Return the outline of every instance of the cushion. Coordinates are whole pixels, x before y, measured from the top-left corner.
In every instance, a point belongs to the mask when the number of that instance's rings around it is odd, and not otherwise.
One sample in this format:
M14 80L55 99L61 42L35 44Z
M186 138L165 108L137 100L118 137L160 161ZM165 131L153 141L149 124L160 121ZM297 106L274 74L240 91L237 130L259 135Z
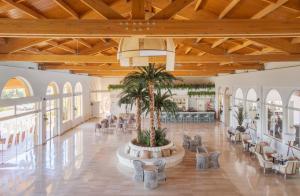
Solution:
M152 152L152 157L154 158L158 158L162 157L162 152L160 151L156 151L158 152Z
M162 155L163 157L167 157L171 156L171 150L169 149L163 149L162 151Z
M132 149L130 151L130 156L135 157L139 157L140 152L138 150Z
M140 157L142 159L150 159L151 157L150 151L144 150L142 152L141 150Z

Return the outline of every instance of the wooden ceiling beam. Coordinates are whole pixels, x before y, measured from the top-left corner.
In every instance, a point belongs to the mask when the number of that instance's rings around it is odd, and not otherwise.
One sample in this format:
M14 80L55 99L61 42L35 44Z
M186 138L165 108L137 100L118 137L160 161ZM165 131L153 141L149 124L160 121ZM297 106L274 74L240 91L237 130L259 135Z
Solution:
M117 47L118 45L115 41L111 40L107 41L109 42L105 42L101 41L96 44L93 46L91 47L93 48L88 48L84 49L79 52L82 55L94 55L96 54L104 51L114 47Z
M68 13L73 17L73 18L78 19L80 18L78 14L74 11L74 9L69 6L64 0L54 0L55 3Z
M300 44L300 37L296 37L298 38L293 38L291 42L293 44Z
M203 9L207 3L207 0L196 0L195 4L194 11L198 11L199 9Z
M145 0L132 0L131 3L132 10L131 11L132 19L145 19Z
M236 5L241 1L239 0L232 0L224 9L219 15L218 18L221 19L225 17Z
M241 19L229 20L214 20L192 21L157 20L153 21L142 21L112 20L107 21L99 20L49 20L40 20L20 19L16 20L8 19L0 19L0 36L5 37L24 37L69 38L84 38L107 37L126 37L134 35L142 35L148 37L183 37L187 38L192 37L217 37L240 38L267 37L295 37L300 36L300 20L298 19L281 21L275 20L245 20Z
M49 41L47 41L47 43L54 47L58 48L71 53L75 54L76 52L76 50L67 46L63 45L65 42L63 43L59 43L55 41L51 40Z
M253 38L249 38L249 40L274 48L280 50L290 53L300 53L300 45L291 44L290 41L287 40L282 38L274 39L263 39Z
M82 4L83 3L98 14L108 19L124 19L124 17L120 14L111 8L111 7L101 0L81 0Z
M185 71L190 71L206 69L212 69L219 70L217 69L224 70L236 70L234 69L244 70L255 69L260 70L264 68L264 65L260 64L230 64L225 66L221 66L218 64L204 64L199 66L196 64L183 64L179 66L175 66L175 71L180 71L178 70ZM93 64L92 65L88 64L84 66L79 65L53 64L46 64L40 66L44 69L61 70L130 70L132 71L138 69L135 67L123 67L118 64L114 64L106 66L102 66Z
M226 37L224 38L219 39L212 44L211 48L215 48L220 45L227 41L229 38Z
M283 8L288 9L294 12L299 12L300 8L300 5L299 0L290 0L288 1L284 4L282 6ZM278 2L278 0L260 0L268 3L274 3Z
M249 40L247 42L246 40L243 44L239 45L238 45L227 50L227 53L231 54L232 53L242 49L251 45L252 43L253 45L253 42Z
M20 3L18 3L12 0L1 0L5 3L19 10L25 14L35 19L44 19L45 17L41 14L31 9Z
M194 55L190 55L176 56L176 63L215 63L228 62L247 63L268 62L279 61L277 62L292 61L300 61L300 54L296 55L275 54L255 55L211 55L205 54L207 55L200 56ZM6 54L0 54L0 61L27 61L31 62L60 63L68 62L69 63L118 63L116 56L102 56L80 55L28 55ZM150 62L157 63L165 63L166 58L162 57L154 57L150 58Z
M178 12L185 7L194 1L195 0L172 0L170 4L161 10L149 19L168 19L172 17Z
M274 11L280 7L284 4L288 2L288 0L278 0L276 1L278 2L274 3L269 2L271 3L266 7L257 13L253 16L252 15L251 19L260 19Z
M9 53L13 53L24 49L29 48L37 44L50 40L50 39L41 38L29 39L23 39L15 38L13 39L9 38L8 40L7 38L7 43L3 45L1 45L0 49L0 53L4 54Z
M79 43L84 46L88 48L93 48L91 47L93 46L84 40L80 38L75 38L74 40L79 42L77 43Z

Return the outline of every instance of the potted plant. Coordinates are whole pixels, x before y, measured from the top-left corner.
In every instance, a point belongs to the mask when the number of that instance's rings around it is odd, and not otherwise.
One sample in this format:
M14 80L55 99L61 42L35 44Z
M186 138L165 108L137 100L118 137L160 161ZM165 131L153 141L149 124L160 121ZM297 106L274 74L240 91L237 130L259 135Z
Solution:
M235 117L238 123L238 127L237 125L236 130L238 130L238 131L243 133L244 132L246 131L245 126L244 128L243 124L245 117L244 108L242 106L238 106L237 112L236 110L235 113Z

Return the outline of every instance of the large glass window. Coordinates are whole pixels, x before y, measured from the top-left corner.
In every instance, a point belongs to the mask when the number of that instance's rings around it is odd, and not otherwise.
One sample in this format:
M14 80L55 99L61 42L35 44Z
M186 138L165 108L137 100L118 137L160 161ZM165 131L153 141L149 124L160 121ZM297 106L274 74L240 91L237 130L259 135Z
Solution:
M244 110L244 96L241 88L238 88L235 93L234 102L234 110L233 115L236 115L236 112L238 112L238 110L241 106ZM236 118L234 118L234 127L238 126L238 122Z
M284 136L286 143L290 143L291 145L299 148L300 146L300 90L296 90L291 96L289 101L288 110L288 128Z
M38 137L37 130L38 130L37 125L39 114L38 103L25 103L20 105L14 104L2 107L0 107L0 163L19 161L22 161L23 158L22 153L31 149L34 147L34 144ZM24 79L18 77L14 77L7 82L2 90L1 95L1 99L17 99L32 96L31 90L27 83ZM17 100L16 103L20 103Z
M69 82L65 84L63 88L63 122L64 122L68 121L72 119L72 87L70 83Z
M266 98L266 103L265 105L266 109L267 123L267 127L266 134L274 137L280 139L282 139L283 118L283 109L282 100L280 95L278 91L273 89L268 94Z
M255 90L254 89L250 89L247 94L246 101L246 119L247 127L254 130L257 130L257 120L259 119L258 104L257 95Z
M74 104L74 114L75 118L77 118L81 116L82 116L82 87L81 83L76 83L75 87Z

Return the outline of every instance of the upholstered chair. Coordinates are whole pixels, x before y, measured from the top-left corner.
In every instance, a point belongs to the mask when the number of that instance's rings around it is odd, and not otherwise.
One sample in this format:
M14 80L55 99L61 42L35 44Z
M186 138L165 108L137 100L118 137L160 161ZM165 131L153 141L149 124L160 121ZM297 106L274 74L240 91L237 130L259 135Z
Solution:
M158 180L161 181L163 180L166 181L166 177L165 170L166 163L165 160L160 159L156 160L153 164L157 167L158 171Z
M297 172L298 161L287 161L284 165L278 164L273 166L273 168L275 171L280 173L283 174L285 179L286 179L287 175L295 175Z
M100 123L96 123L95 126L95 133L96 131L101 129L101 124Z
M202 144L202 139L200 135L195 135L194 138L195 143L197 143L197 146L201 146Z
M248 146L248 142L247 144L246 140L250 140L251 139L250 135L246 134L242 134L242 143L244 151L246 151Z
M134 172L134 177L133 177L135 181L143 182L144 180L144 169L145 163L141 161L137 160L133 160Z
M196 156L196 168L199 169L205 169L209 168L209 155L206 153L197 153Z
M208 153L208 149L207 151L206 147L202 146L197 146L196 150L197 152L197 154L204 153Z
M272 169L273 167L273 162L269 161L270 160L265 160L261 154L256 152L255 153L257 158L259 162L260 167L262 167L264 171L264 173L266 173L266 169Z
M273 159L270 155L274 153L275 153L275 151L272 147L268 146L264 146L263 149L263 157L265 160L272 161Z
M219 157L221 153L217 151L213 152L209 154L210 167L214 168L218 168L220 167L219 162Z
M190 137L187 135L183 135L183 146L185 149L189 149L190 145L191 137Z

